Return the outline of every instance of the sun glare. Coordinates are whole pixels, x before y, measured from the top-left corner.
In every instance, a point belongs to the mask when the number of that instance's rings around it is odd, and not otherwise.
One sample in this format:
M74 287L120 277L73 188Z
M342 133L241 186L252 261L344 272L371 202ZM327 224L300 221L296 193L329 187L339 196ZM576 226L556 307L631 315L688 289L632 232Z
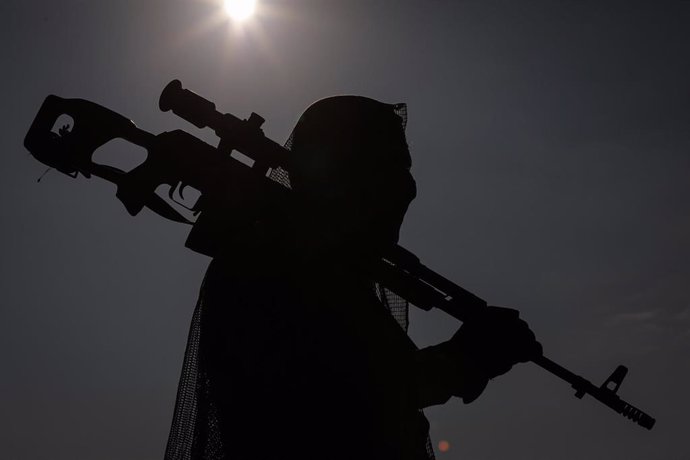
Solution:
M256 0L224 0L224 8L226 12L231 18L235 20L240 21L244 20L250 17L254 12L256 4Z

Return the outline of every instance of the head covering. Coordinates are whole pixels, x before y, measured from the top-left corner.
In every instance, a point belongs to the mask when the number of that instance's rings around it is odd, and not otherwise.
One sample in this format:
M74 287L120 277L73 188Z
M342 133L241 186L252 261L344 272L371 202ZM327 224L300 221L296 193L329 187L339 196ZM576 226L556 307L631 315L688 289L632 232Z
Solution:
M363 179L371 180L384 171L400 169L409 170L411 163L404 132L406 121L406 104L385 104L363 96L344 95L325 98L313 103L301 116L286 145L292 152L290 163L291 185L295 188L318 186L325 181L330 184L359 181Z

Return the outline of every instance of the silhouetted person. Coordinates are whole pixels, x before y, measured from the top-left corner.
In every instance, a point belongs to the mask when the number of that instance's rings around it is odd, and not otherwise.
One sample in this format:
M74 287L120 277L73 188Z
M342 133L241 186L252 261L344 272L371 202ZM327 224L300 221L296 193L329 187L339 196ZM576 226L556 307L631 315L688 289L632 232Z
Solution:
M391 313L389 294L370 280L368 266L389 246L397 242L400 225L417 188L410 172L411 161L405 137L403 107L354 96L337 96L316 102L302 115L291 137L290 181L292 193L291 207L261 220L245 230L229 237L223 252L213 260L205 278L191 331L166 458L291 459L425 459L434 457L428 439L428 425L420 409L458 396L471 403L483 390L488 380L509 370L515 364L541 352L529 328L512 309L488 308L486 318L463 326L448 342L418 350Z

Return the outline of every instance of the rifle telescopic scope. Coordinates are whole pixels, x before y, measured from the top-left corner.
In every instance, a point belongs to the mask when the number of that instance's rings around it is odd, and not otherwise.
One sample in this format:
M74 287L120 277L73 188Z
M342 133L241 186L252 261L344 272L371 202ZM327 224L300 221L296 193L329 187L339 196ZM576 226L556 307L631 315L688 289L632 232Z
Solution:
M164 89L159 99L159 108L163 111L172 110L175 114L200 128L208 127L214 130L215 134L222 140L217 148L228 153L233 150L237 150L250 158L255 162L253 168L261 174L265 174L269 168L280 167L287 170L287 151L280 145L265 136L261 128L265 120L259 115L253 112L246 121L228 113L221 113L217 111L214 103L191 91L182 87L182 83L177 79L170 82Z
M175 79L168 84L163 90L159 99L159 109L165 112L171 110L177 115L193 124L199 128L203 128L208 126L214 128L218 120L220 115L216 110L215 104L210 101L187 89L183 89L180 80Z

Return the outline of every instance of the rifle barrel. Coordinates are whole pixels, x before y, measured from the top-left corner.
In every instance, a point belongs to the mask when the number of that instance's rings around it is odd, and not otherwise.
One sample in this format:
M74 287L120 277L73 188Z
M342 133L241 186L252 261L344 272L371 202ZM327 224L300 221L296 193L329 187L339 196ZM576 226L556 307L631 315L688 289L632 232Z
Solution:
M412 303L426 310L438 308L461 321L471 321L474 315L480 314L479 310L487 305L484 300L457 285L423 265L414 254L399 246L395 246L374 268L375 279L394 292ZM576 397L580 398L587 393L610 408L645 428L651 430L655 423L655 419L641 410L621 399L616 395L617 387L614 391L606 387L607 382L599 388L589 381L542 355L531 361L556 376L568 382L576 391Z

